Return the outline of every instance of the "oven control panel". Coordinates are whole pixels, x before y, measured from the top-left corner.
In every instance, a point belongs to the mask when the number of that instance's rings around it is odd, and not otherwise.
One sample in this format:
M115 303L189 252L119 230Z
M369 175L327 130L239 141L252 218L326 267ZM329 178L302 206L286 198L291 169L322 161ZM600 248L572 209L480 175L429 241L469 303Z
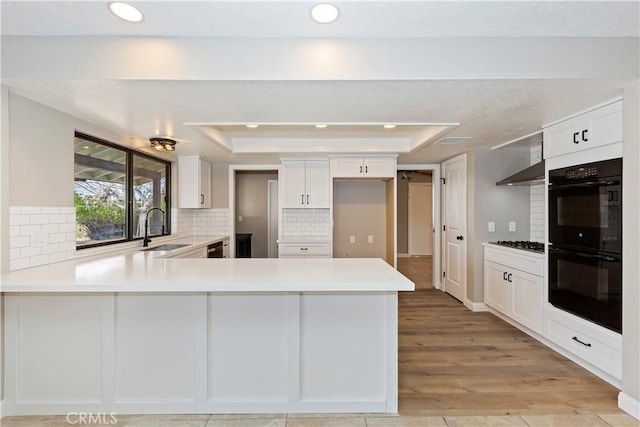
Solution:
M568 170L567 169L566 176L567 179L582 179L592 177L598 177L598 168L594 166L591 167L581 167Z

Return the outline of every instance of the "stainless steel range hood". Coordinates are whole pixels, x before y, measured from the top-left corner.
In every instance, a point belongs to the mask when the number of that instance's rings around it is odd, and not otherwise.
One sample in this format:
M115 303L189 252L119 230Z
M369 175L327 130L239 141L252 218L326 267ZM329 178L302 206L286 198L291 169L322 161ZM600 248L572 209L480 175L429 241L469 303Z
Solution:
M543 161L539 162L496 183L496 185L532 185L544 183L545 179L545 162Z

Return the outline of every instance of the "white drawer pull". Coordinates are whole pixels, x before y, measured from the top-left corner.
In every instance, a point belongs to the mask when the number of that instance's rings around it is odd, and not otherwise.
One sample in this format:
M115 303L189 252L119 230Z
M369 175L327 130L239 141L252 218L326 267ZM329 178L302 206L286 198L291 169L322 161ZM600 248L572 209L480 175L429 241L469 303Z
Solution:
M581 344L587 347L591 347L591 344L590 343L586 343L580 340L575 336L572 338L575 342L576 341Z

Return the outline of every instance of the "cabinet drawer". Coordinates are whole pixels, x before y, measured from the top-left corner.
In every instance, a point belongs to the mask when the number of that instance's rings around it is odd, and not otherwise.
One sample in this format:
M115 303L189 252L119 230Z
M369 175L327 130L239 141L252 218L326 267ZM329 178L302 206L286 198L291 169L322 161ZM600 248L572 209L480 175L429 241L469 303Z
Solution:
M329 244L325 243L310 243L306 244L279 244L279 254L283 256L289 256L293 255L302 256L314 256L319 257L323 256L328 257L330 252Z
M580 319L575 319L570 315L562 312L552 307L547 307L544 336L574 354L618 379L622 379L622 365L621 338L614 333L586 323L586 320L583 325Z
M486 260L500 264L538 276L543 276L544 266L543 258L535 255L529 255L526 251L502 249L497 247L492 247L486 246L484 255Z

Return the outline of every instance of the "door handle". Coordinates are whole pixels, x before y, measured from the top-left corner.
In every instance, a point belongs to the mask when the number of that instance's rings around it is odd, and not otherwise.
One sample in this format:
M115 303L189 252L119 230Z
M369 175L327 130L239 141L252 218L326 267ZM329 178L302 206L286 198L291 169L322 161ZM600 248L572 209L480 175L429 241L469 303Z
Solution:
M365 168L365 173L368 173L368 165L366 165Z
M508 282L511 283L512 283L512 274L508 274L507 279Z
M582 131L582 141L584 142L588 142L587 133L588 133L588 129L586 129Z
M304 205L304 194L302 194L301 197L301 204Z
M587 347L591 347L592 345L590 343L586 343L582 341L575 336L571 339Z
M201 194L201 205L205 204L204 203L204 196L205 195Z
M309 203L309 196L307 193L306 200L307 206Z
M507 279L507 272L503 272L503 280L506 281Z
M574 144L578 144L579 142L578 140L579 132L574 132L573 135L573 142Z
M457 236L456 239L460 241L464 240L463 236L461 235Z
M363 167L361 164L360 169L360 174L364 173L363 172Z

